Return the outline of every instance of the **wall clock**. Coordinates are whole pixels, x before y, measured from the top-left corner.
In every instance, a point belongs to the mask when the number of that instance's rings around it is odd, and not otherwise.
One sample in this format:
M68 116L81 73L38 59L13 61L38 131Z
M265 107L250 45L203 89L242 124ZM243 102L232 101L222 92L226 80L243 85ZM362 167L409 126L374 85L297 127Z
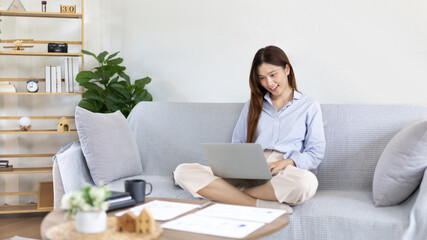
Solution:
M34 93L38 91L39 90L38 81L37 79L28 79L26 84L26 88L28 92Z
M9 7L8 10L11 11L26 11L26 10L20 0L13 0L13 1Z

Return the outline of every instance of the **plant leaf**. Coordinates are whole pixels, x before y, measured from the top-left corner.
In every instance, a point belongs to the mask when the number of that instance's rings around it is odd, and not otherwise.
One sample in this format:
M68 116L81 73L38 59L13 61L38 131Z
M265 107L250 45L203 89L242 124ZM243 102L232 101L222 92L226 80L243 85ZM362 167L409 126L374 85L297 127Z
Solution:
M118 65L122 63L123 61L123 59L121 58L116 58L111 60L110 60L105 63L108 65Z
M85 109L90 111L93 112L98 112L97 109L97 108L93 103L93 102L87 99L83 99L79 102L78 106Z
M115 91L124 99L130 100L131 99L131 95L127 89L126 87L119 83L115 83L110 85L111 89Z
M89 81L93 79L100 79L100 76L97 74L93 72L89 71L82 71L78 73L76 77L76 81L81 84Z
M82 98L90 100L96 101L100 103L103 103L105 101L105 97L100 96L97 92L92 90L89 90L87 91L82 94Z
M108 57L105 61L105 62L109 62L107 61L113 58L116 56L117 56L117 55L120 51L117 52L112 54L108 56Z
M97 60L98 60L95 54L86 50L81 49L83 50L80 51L84 54L92 56Z
M105 59L105 56L109 53L106 51L101 52L97 57L96 57L98 61L98 62L103 63Z
M130 78L127 74L122 71L117 73L119 74L118 75L124 79L125 79L128 84L131 85Z

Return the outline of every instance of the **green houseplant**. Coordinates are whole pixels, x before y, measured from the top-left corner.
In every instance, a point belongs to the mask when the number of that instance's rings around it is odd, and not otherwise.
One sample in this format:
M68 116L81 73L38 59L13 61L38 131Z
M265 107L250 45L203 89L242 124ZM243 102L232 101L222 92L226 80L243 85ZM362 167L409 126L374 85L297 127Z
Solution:
M135 80L133 84L132 84L129 76L125 73L126 67L119 65L123 62L123 58L116 57L119 52L114 53L110 55L107 51L102 52L97 55L85 50L81 50L82 53L92 56L98 61L99 65L90 71L81 71L76 77L76 81L87 90L82 95L82 99L77 106L79 106L93 112L106 113L114 112L120 110L126 118L134 106L141 101L152 101L152 95L145 89L145 85L151 82L151 78L147 77Z

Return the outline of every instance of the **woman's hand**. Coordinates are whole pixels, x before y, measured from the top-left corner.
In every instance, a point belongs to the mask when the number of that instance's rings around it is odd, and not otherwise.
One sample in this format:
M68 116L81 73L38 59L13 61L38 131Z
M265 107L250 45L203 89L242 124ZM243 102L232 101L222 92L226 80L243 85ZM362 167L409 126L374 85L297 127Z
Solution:
M289 165L296 166L293 160L289 158L281 160L274 162L268 163L268 165L272 174L273 175L277 173L279 171L285 168Z

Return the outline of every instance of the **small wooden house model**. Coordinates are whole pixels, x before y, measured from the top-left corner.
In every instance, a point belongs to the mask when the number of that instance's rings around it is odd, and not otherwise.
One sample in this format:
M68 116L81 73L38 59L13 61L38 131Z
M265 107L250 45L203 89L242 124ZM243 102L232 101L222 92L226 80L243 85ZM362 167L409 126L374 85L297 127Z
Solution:
M154 219L151 214L147 208L144 208L140 214L139 216L136 216L131 212L130 211L126 213L121 216L117 217L116 227L116 231L123 232L135 232L141 234L150 235L154 234L155 230L155 223Z
M64 117L62 117L57 123L57 131L60 132L69 132L71 131L70 127L70 123L68 119Z
M120 232L135 232L136 230L136 225L137 217L131 212L129 211L124 214L118 217L117 216L116 230Z
M148 234L154 234L155 227L155 223L154 219L151 214L147 208L144 208L139 216L137 217L136 228L137 233Z

